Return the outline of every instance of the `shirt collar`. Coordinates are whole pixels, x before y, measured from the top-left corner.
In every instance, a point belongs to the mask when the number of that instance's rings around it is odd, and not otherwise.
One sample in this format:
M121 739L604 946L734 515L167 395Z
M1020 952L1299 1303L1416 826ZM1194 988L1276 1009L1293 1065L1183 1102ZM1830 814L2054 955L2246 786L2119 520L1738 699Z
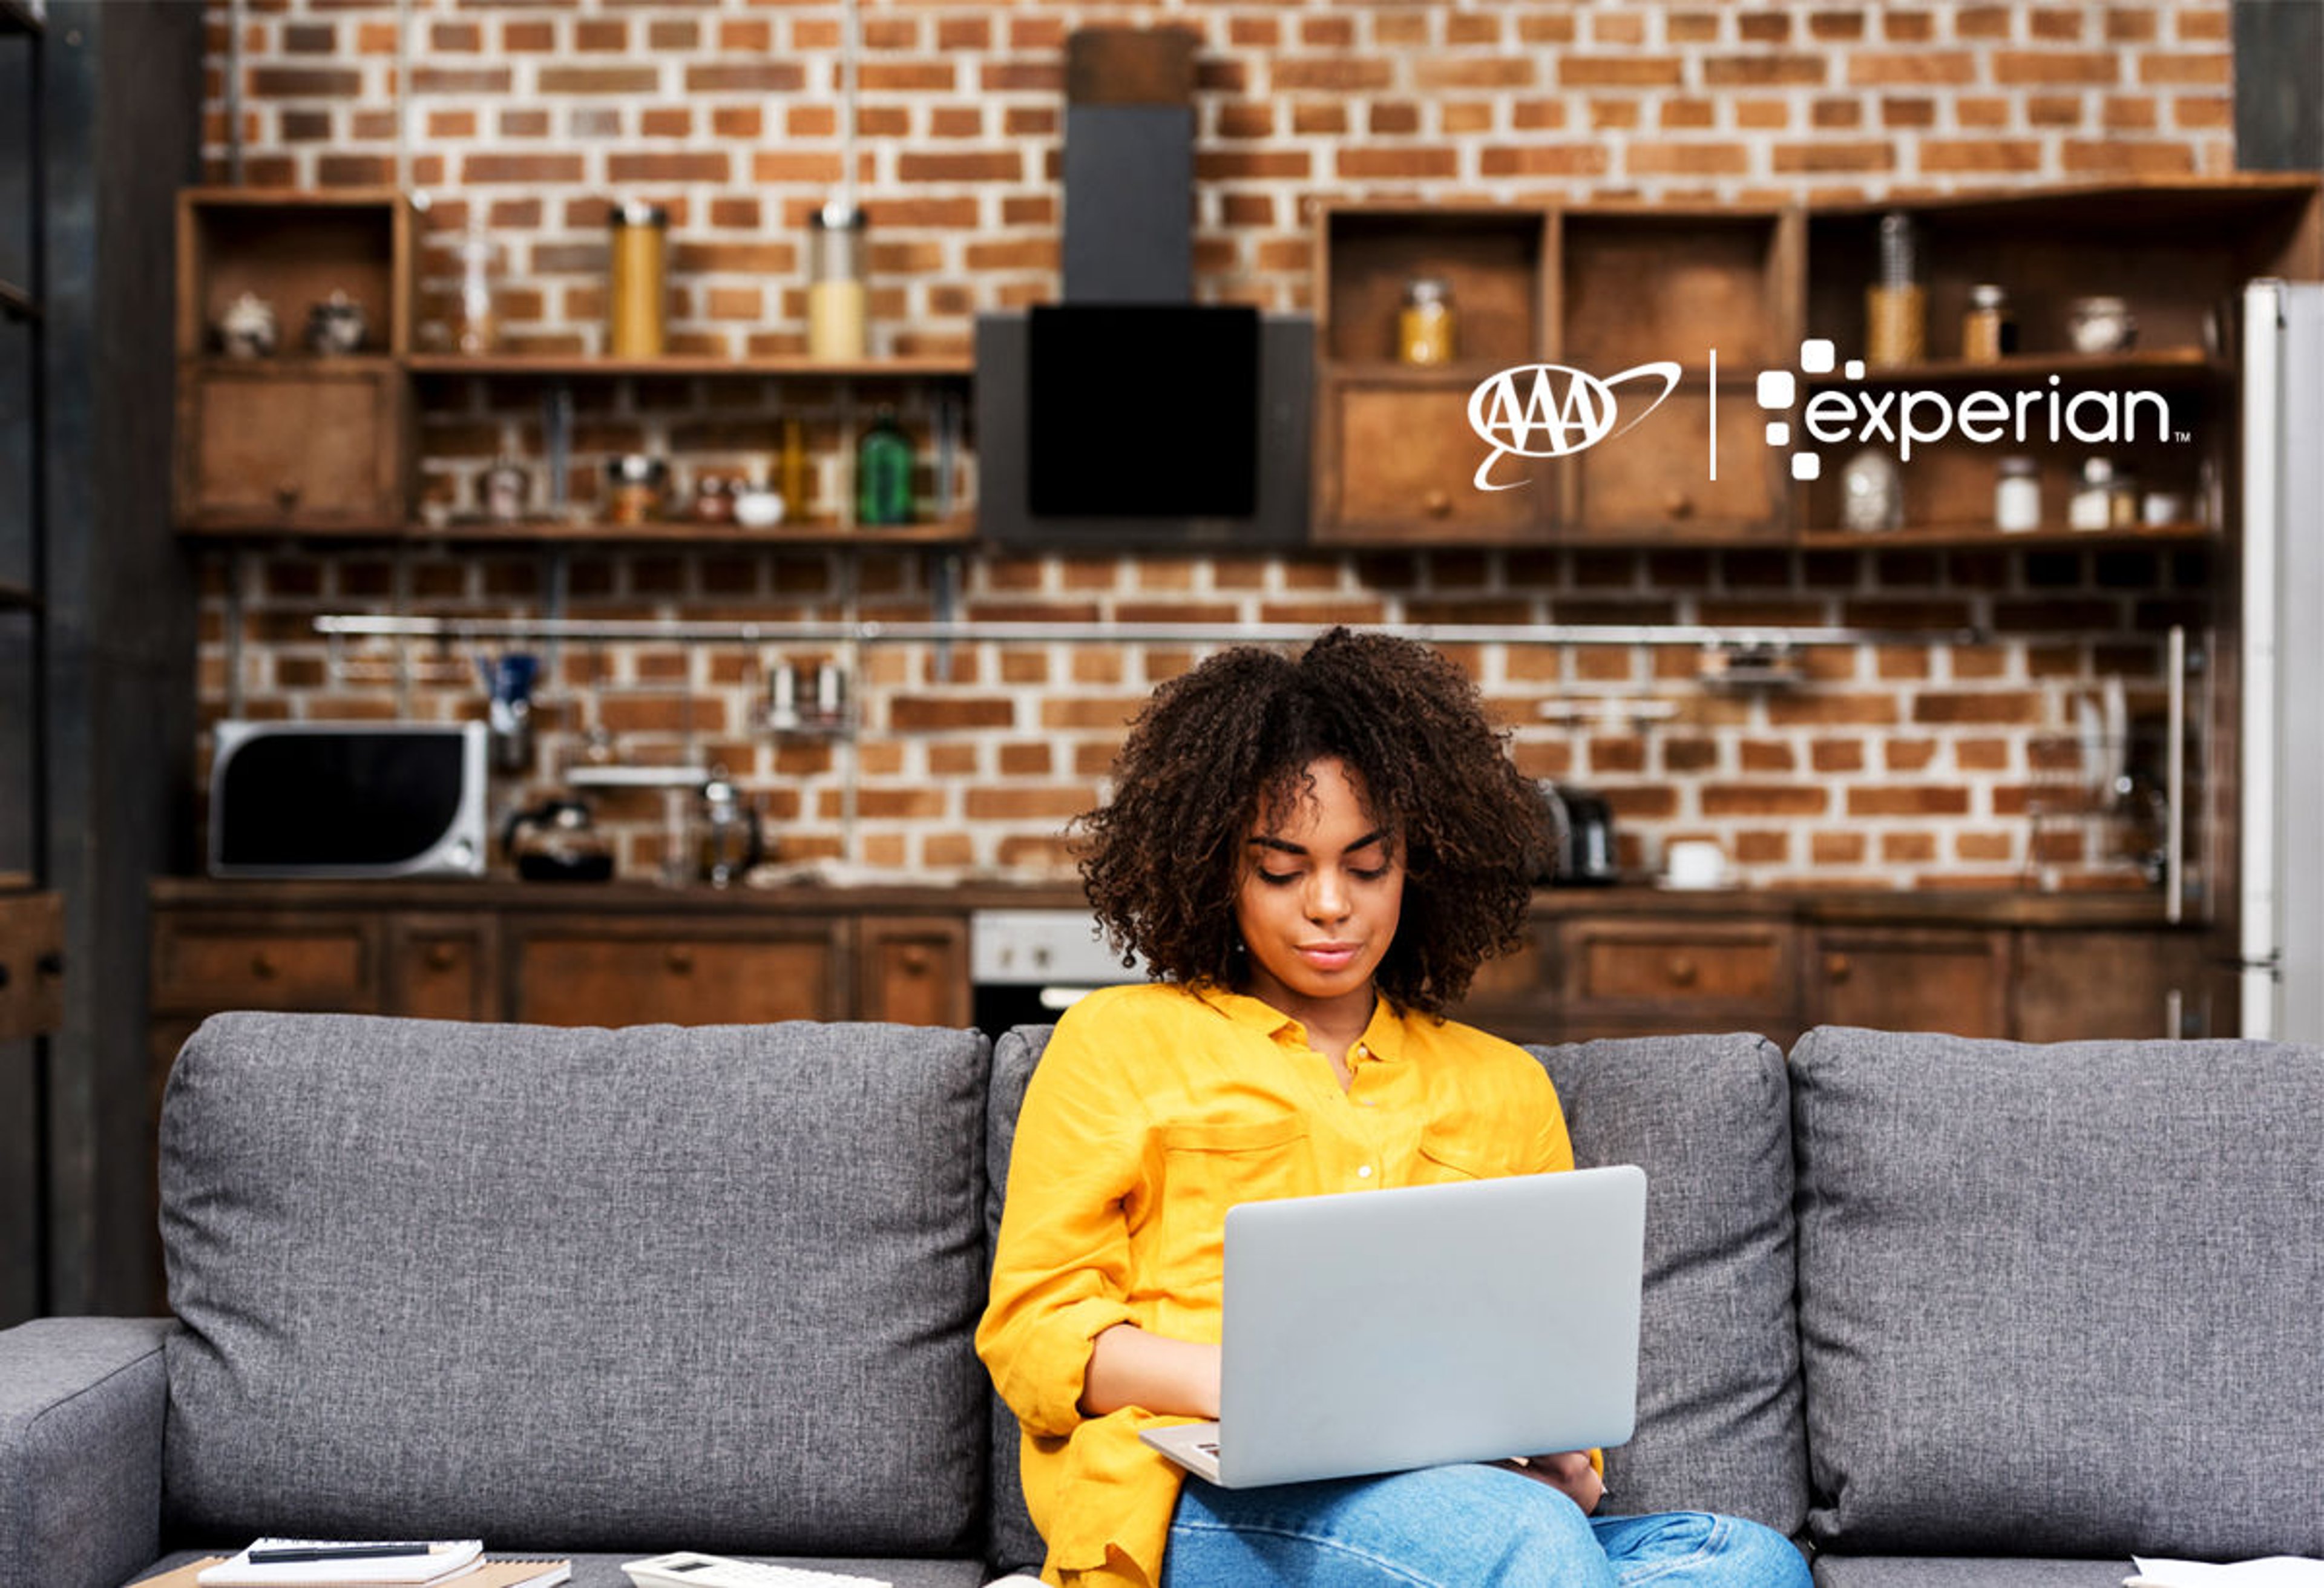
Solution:
M1303 1023L1255 996L1231 991L1213 982L1194 983L1190 989L1203 1001L1239 1024L1273 1039L1289 1028L1305 1035ZM1374 1058L1393 1063L1403 1057L1406 1031L1405 1020L1386 999L1377 1000L1372 1016L1358 1042Z

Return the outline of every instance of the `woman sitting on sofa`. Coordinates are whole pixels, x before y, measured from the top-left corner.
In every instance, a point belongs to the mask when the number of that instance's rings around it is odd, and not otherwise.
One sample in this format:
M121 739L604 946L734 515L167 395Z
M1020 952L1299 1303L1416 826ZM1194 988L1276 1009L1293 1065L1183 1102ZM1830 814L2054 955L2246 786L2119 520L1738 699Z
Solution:
M1599 1461L1581 1452L1355 1479L1227 1491L1186 1476L1138 1437L1157 1417L1218 1416L1222 1216L1230 1204L1348 1185L1357 1165L1379 1163L1382 1186L1567 1169L1573 1161L1559 1103L1543 1068L1519 1048L1443 1018L1482 960L1518 941L1544 842L1541 808L1457 667L1414 642L1333 630L1296 660L1256 648L1225 651L1159 688L1128 735L1110 805L1083 818L1087 891L1115 946L1142 956L1157 981L1091 994L1060 1020L1028 1087L1019 1117L980 1353L1022 1426L1025 1498L1048 1547L1043 1580L1070 1588L1384 1588L1578 1587L1651 1579L1670 1588L1805 1588L1808 1573L1791 1544L1757 1523L1697 1513L1604 1517Z

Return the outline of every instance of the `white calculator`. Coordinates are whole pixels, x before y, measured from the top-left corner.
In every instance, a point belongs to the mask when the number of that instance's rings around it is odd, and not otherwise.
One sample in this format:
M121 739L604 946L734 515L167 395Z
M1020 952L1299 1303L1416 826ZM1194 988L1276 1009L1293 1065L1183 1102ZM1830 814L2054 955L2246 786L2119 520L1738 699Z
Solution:
M741 1560L688 1551L680 1551L625 1564L622 1568L638 1588L891 1588L885 1580Z

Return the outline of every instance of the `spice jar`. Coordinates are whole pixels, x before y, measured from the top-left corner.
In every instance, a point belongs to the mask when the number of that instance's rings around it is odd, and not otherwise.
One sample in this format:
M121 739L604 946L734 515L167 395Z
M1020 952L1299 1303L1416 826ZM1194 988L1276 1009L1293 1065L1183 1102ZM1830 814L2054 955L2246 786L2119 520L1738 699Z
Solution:
M628 455L608 460L607 522L618 527L639 527L657 517L667 478L667 466L661 459L644 455Z
M508 523L521 520L524 512L528 482L526 472L513 458L503 455L486 470L483 478L483 494L485 516L494 522Z
M2074 299L2070 306L2068 326L2070 341L2077 354L2104 355L2127 351L2135 341L2136 323L2125 299L2113 296L2092 296Z
M1889 366L1916 362L1925 356L1925 292L1918 279L1917 235L1912 219L1899 211L1883 216L1878 226L1878 274L1867 291L1867 362L1872 365Z
M2085 459L2080 471L2080 481L2069 502L2068 526L2075 531L2103 531L2111 526L2116 475L2114 465L2107 458L2094 457Z
M696 522L706 524L722 524L733 522L734 515L734 498L729 481L723 475L705 472L697 477L691 506L691 516Z
M1903 495L1901 476L1895 460L1876 448L1867 447L1851 457L1842 467L1840 513L1843 527L1857 531L1882 531L1898 529L1903 522Z
M2042 505L2038 463L2029 456L2002 457L1997 466L1994 512L1995 528L2005 532L2019 533L2038 531L2042 525Z
M2114 529L2128 529L2137 526L2140 512L2139 494L2135 473L2126 466L2116 466L2109 488L2107 527Z
M2016 324L2009 308L2005 289L1996 283L1973 284L1962 325L1961 358L1969 363L1992 363L2016 352Z
M1431 365L1451 363L1455 355L1456 318L1448 282L1436 277L1415 278L1406 284L1398 319L1398 356L1406 365Z
M615 207L612 217L609 297L609 353L616 358L656 357L665 352L667 328L667 210L650 204L632 200Z

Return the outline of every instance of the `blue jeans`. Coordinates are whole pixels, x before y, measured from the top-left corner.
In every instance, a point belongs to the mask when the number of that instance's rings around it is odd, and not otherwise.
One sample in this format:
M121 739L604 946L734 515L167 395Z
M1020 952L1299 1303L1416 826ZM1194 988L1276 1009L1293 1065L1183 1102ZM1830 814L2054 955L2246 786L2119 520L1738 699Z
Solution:
M1190 1476L1185 1482L1168 1537L1159 1588L1607 1588L1651 1583L1659 1588L1809 1588L1811 1575L1800 1553L1784 1537L1753 1521L1692 1512L1591 1519L1565 1495L1513 1471L1481 1465L1457 1465L1370 1478L1226 1491Z

